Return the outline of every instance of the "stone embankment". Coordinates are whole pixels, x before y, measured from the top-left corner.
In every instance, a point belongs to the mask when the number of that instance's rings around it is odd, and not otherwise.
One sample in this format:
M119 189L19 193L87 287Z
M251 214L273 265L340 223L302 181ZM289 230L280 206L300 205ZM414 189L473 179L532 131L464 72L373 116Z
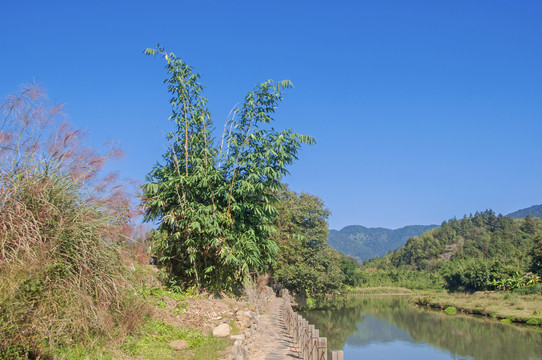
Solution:
M269 359L273 360L286 359L299 359L299 352L291 336L289 335L285 326L283 300L282 298L277 298L274 293L269 287L257 289L253 288L245 291L245 297L250 304L252 304L251 309L243 312L241 311L236 314L237 322L242 321L247 321L241 326L247 329L240 334L229 337L234 341L234 343L231 351L226 358L228 360L260 360Z
M306 359L323 360L327 359L327 338L319 336L319 331L291 309L289 291L283 290L282 297L275 297L271 289L267 288L262 292L254 292L252 297L248 296L250 303L256 304L258 310L255 314L247 313L249 324L245 324L247 329L242 334L231 336L234 341L233 350L227 358L229 360L273 360L296 359ZM343 351L332 351L333 360L344 360Z
M292 337L288 333L284 319L285 316L283 302L283 298L273 298L269 304L266 312L261 317L261 331L257 339L253 350L248 358L251 360L271 360L294 359L301 359L299 350L296 345Z
M230 337L234 342L230 354L225 358L229 360L244 360L249 359L251 352L258 348L256 342L260 337L262 330L262 317L264 325L266 323L265 319L269 311L269 307L275 297L273 290L268 287L258 289L254 288L246 289L244 295L246 300L252 305L244 311L238 311L235 315L240 328L247 329L239 334ZM260 315L261 312L265 315Z

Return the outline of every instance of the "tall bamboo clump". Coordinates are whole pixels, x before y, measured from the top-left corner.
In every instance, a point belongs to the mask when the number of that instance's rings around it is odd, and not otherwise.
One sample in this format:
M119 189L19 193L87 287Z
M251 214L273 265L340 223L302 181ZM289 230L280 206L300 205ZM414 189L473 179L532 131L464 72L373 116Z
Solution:
M232 112L233 116L226 123L220 144L214 142L213 129L214 125L198 74L180 58L157 45L157 49L145 49L145 55L164 57L168 76L164 82L168 88L172 110L170 118L176 128L166 136L170 145L160 162L150 172L142 188L145 219L158 225L152 241L152 248L167 272L171 285L190 286L229 290L252 274L266 273L274 262L279 248L271 236L275 231L273 221L277 215L275 195L282 187L281 179L288 174L287 168L296 160L302 144L314 144L313 137L296 133L290 129L279 131L272 127L273 115L282 98L282 91L293 86L290 81L274 82L270 80L260 84L247 94L242 104Z
M0 358L44 356L61 347L91 339L98 335L111 335L119 329L129 329L134 318L126 315L127 307L124 287L125 275L115 244L122 240L128 230L131 204L123 187L115 186L116 176L99 176L106 161L121 154L115 149L104 156L83 143L83 134L60 122L61 108L49 106L41 89L34 85L8 98L1 108L0 133ZM130 306L131 311L138 306Z

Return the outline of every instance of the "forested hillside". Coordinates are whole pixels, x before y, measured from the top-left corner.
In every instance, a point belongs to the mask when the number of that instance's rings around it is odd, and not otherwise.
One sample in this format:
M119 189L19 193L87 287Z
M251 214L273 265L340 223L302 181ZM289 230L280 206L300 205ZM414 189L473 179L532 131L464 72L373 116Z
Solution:
M491 209L459 220L453 219L442 223L441 227L425 232L421 236L410 238L406 245L383 257L370 260L365 263L366 268L381 269L399 269L424 272L440 272L449 289L462 288L468 290L476 290L496 287L499 281L527 271L538 271L541 264L542 220L529 217L522 219L515 219L495 214Z
M528 208L522 209L511 213L507 215L506 216L514 218L523 218L527 216L528 215L531 217L535 217L542 218L542 205L535 205Z
M415 236L419 236L425 231L435 228L438 225L413 225L393 230L384 228L369 228L358 225L345 226L341 231L334 230L330 230L328 241L330 246L346 255L352 256L359 261L363 261L372 258L385 255L388 251L396 249L404 245L409 238Z

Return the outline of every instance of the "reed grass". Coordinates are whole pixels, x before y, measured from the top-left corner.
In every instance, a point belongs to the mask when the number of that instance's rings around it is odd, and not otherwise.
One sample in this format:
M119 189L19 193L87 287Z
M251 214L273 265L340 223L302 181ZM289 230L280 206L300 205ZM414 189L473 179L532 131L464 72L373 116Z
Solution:
M1 107L2 117L0 123L0 359L51 358L62 349L77 343L91 344L100 338L113 339L131 331L145 313L144 304L131 294L127 272L119 253L118 244L127 238L130 229L129 220L133 214L129 195L125 188L117 184L115 175L100 176L107 161L120 155L119 149L113 148L104 155L84 143L84 134L57 120L62 117L61 107L48 105L42 89L34 85L9 98Z

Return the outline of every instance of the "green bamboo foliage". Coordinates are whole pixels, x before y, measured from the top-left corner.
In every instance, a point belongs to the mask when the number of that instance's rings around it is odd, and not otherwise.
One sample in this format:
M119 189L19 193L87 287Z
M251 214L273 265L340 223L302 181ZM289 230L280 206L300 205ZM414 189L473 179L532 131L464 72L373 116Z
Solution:
M314 144L313 137L298 134L290 130L276 131L268 125L273 121L272 115L282 98L282 91L293 86L290 81L275 83L270 80L256 86L246 97L242 105L233 111L233 115L225 127L221 142L217 144L212 136L213 124L199 80L200 76L178 57L159 46L155 49L145 49L145 55L163 56L167 62L166 67L169 77L164 81L171 96L172 113L170 118L176 125L176 130L166 135L170 145L163 158L151 171L143 188L146 221L157 221L158 227L154 237L153 248L164 264L171 281L186 286L194 285L215 288L229 287L241 281L251 272L265 272L274 261L279 247L270 237L275 230L272 223L277 214L274 195L282 186L280 180L287 173L287 167L295 161L302 144Z

